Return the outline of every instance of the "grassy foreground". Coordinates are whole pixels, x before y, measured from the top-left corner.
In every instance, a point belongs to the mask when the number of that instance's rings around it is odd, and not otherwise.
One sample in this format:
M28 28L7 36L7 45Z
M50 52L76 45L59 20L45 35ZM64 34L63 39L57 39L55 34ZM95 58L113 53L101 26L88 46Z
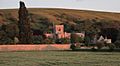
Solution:
M89 52L73 51L24 51L26 52L22 51L24 52L0 52L0 66L120 66L120 52Z

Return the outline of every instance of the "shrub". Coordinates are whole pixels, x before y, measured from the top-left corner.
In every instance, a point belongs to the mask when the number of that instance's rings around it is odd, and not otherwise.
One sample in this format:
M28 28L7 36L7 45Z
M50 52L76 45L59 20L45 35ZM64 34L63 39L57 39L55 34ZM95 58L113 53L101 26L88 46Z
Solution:
M33 36L33 42L34 44L38 44L42 43L43 39L42 36Z
M118 48L120 48L120 40L118 40L114 42L115 46Z
M55 43L53 38L45 38L47 39L43 40L43 43L46 44L51 44Z
M61 44L66 44L70 43L70 39L68 38L59 38L61 39L57 39L56 42L56 43Z

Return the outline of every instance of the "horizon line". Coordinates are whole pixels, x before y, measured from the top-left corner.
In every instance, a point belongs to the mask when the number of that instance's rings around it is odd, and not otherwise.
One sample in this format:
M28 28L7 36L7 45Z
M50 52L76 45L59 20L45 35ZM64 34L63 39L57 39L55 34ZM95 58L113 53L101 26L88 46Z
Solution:
M37 8L42 9L40 8L48 9L46 8L53 9L66 9L77 10L81 10L92 11L105 12L120 13L120 11L112 11L100 10L93 9L81 8L82 9L75 8L71 8L59 7L26 7L29 8ZM20 9L16 7L9 7L7 8L0 8L0 10L5 9Z

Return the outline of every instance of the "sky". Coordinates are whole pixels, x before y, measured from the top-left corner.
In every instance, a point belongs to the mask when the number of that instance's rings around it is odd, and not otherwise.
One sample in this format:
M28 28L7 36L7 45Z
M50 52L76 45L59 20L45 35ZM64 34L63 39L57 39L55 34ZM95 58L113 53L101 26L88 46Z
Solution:
M32 8L58 8L73 9L84 10L88 10L103 11L112 12L116 12L120 13L120 0L21 0L23 1L24 1L27 7ZM8 9L13 8L11 9L15 8L19 8L19 2L20 0L0 0L0 9Z

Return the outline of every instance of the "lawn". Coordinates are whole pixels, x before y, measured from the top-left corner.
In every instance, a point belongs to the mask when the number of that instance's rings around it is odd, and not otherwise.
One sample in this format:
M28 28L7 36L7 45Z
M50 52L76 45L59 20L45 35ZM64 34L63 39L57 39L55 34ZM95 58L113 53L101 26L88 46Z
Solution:
M0 52L0 66L120 66L120 52L92 52L88 51L90 52L84 51L20 51L18 52Z

